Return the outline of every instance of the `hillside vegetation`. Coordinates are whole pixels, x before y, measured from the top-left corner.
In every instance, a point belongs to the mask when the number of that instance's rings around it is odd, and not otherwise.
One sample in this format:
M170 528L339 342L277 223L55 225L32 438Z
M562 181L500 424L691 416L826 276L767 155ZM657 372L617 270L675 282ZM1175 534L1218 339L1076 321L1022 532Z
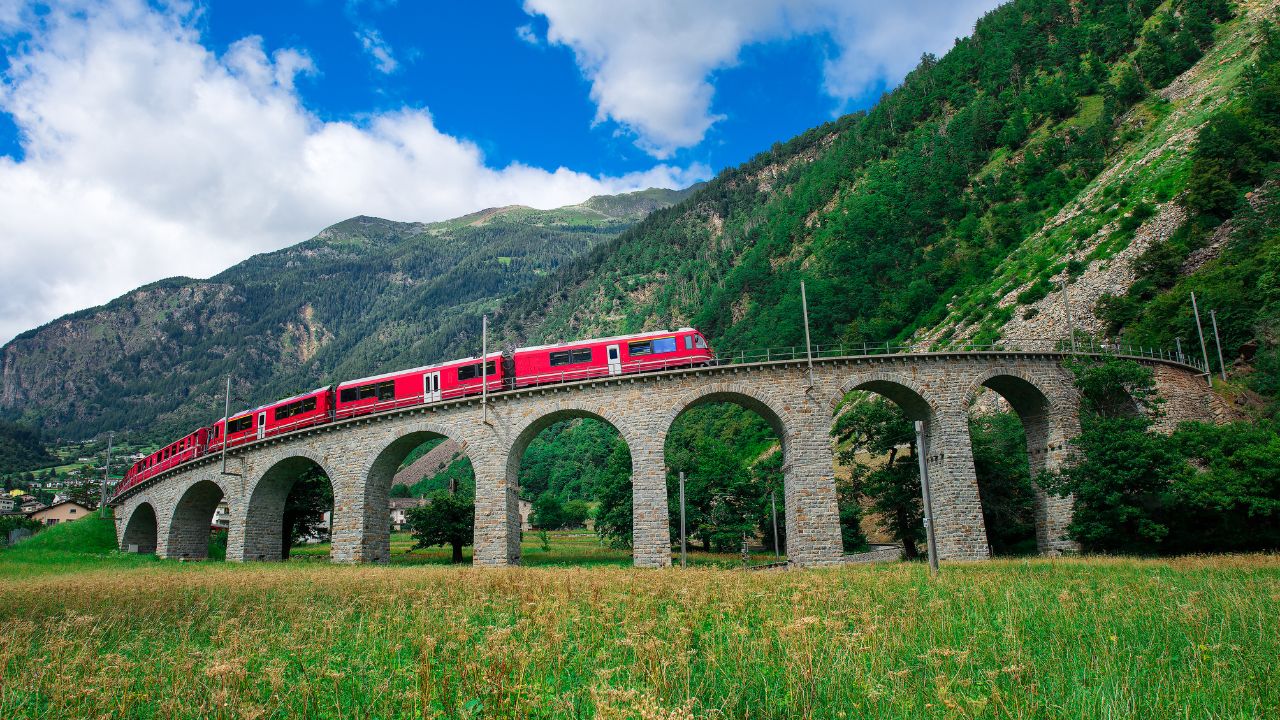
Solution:
M38 468L57 463L58 459L50 453L42 443L39 435L31 429L21 425L0 420L0 475L18 471Z
M545 211L516 206L492 209L437 224L403 223L361 216L336 224L300 245L254 257L208 280L173 278L140 288L101 307L83 310L21 335L0 350L0 415L22 419L42 429L47 437L79 438L114 429L153 439L171 439L221 415L225 375L235 375L235 394L247 404L265 402L333 382L479 352L479 314L500 300L617 234L653 210L679 200L686 192L650 190L621 196L594 198L580 205Z

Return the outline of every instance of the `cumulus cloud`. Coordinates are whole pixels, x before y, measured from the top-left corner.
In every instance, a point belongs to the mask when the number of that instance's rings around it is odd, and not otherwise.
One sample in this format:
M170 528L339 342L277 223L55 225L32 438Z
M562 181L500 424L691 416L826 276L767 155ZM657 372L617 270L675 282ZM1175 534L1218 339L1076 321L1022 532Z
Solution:
M485 207L518 203L547 208L578 202L589 196L658 186L683 187L710 174L706 167L677 168L664 165L621 177L595 177L563 168L551 171L519 164L491 168L476 145L439 131L426 108L407 107L354 122L323 121L305 107L293 87L299 77L318 70L304 51L266 48L256 36L242 39L219 56L202 45L191 16L129 0L70 7L66 2L41 15L21 13L7 0L0 0L0 21L31 37L21 44L0 87L0 111L10 114L22 134L23 159L0 158L0 305L0 341L64 313L104 301L142 283L173 275L208 276L254 253L280 248L307 238L326 225L360 213L407 220L441 220Z
M840 106L883 81L895 84L913 67L923 52L943 53L956 38L969 34L977 18L1002 0L900 0L891 3L862 0L657 0L640 3L603 3L592 0L525 0L525 12L547 18L547 42L572 48L581 71L591 84L591 96L597 107L597 122L613 120L635 136L637 145L659 159L670 157L676 150L697 145L720 116L710 111L714 93L710 78L715 71L736 65L742 47L809 34L828 37L835 50L824 64L824 89Z

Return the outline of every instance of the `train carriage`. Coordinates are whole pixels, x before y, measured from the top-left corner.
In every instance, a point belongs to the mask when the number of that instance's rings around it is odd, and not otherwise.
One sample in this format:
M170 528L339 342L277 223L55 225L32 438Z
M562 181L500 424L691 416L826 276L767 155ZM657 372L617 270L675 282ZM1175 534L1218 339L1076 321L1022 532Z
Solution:
M344 382L336 387L335 417L344 418L420 404L442 401L481 393L487 376L488 392L502 391L504 374L501 352L487 355L487 372L479 358L469 358Z
M714 357L703 334L693 328L682 328L677 331L661 331L517 349L513 355L515 387L574 381L597 377L662 370L710 363Z
M116 491L118 493L164 471L200 457L206 452L209 439L209 428L201 428L138 461L126 471L125 476Z
M509 358L496 351L482 359L473 357L344 382L336 386L319 389L236 414L202 428L133 464L116 490L116 495L155 475L206 454L275 435L344 418L480 394L486 386L491 393L521 387L709 364L715 359L704 335L692 327L673 331L660 331L517 349Z

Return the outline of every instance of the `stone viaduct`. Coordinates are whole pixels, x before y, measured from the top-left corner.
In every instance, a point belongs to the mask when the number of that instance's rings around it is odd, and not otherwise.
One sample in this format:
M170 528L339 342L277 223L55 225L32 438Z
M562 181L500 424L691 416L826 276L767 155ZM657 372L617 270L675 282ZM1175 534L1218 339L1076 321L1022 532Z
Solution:
M685 410L703 403L734 402L761 414L782 439L786 539L792 566L815 566L840 562L842 556L830 431L835 407L848 391L861 390L880 394L901 406L911 419L924 421L939 556L947 560L977 560L989 557L966 416L975 398L987 388L1003 397L1023 421L1032 470L1058 468L1068 457L1068 441L1078 430L1078 400L1062 354L1051 352L945 352L815 359L811 370L803 359L686 369L606 378L497 393L488 397L487 420L479 396L364 416L265 439L229 451L226 476L216 454L172 470L127 490L114 500L120 547L172 558L203 558L214 510L224 498L231 510L227 558L236 561L281 559L283 505L299 472L315 464L329 477L335 493L331 558L337 562L387 562L390 556L388 500L392 477L409 452L428 439L441 436L457 441L472 462L476 480L474 563L488 567L519 563L518 469L525 449L536 435L555 422L574 417L598 418L617 428L629 448L632 462L634 563L642 567L670 566L671 552L664 447L670 425ZM1195 368L1161 360L1133 358L1152 366L1166 404L1166 422L1214 418L1215 398ZM1071 500L1037 493L1037 540L1041 552L1053 555L1072 546L1064 537Z

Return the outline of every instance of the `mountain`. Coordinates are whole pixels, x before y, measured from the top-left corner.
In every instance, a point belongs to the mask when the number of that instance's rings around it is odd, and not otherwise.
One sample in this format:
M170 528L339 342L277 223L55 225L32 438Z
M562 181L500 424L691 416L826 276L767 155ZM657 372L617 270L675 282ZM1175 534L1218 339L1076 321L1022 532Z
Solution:
M720 350L803 345L799 283L805 279L814 343L913 342L921 349L956 342L1068 336L1058 284L1065 276L1078 330L1163 346L1196 337L1187 295L1198 271L1260 282L1271 289L1250 299L1218 282L1217 304L1228 358L1257 344L1261 357L1279 369L1280 309L1259 317L1263 299L1280 308L1279 271L1264 273L1256 260L1275 236L1276 141L1274 30L1276 0L1250 0L1230 5L1220 0L1015 0L990 12L944 58L925 56L902 84L870 110L827 123L721 174L684 202L659 212L502 304L492 328L508 340L544 341L691 323L708 333ZM1232 238L1247 227L1252 245L1232 250ZM1236 257L1224 271L1217 257Z
M295 248L257 257L208 281L168 280L20 337L4 349L0 412L42 422L47 434L82 436L110 428L179 428L217 415L218 378L234 372L246 401L267 400L328 381L475 352L480 312L491 313L492 345L504 346L691 324L705 330L719 349L803 345L799 283L805 280L814 343L910 341L923 349L958 341L1067 336L1060 282L1066 278L1076 328L1097 337L1113 336L1166 346L1195 336L1186 293L1211 295L1228 358L1246 354L1262 389L1280 366L1280 241L1275 238L1277 138L1275 0L1013 0L988 14L941 59L930 55L871 110L844 116L775 146L687 194L646 200L641 210L618 217L613 204L634 207L639 200L600 199L546 214L522 208L491 210L436 225L408 225L356 217Z
M312 239L279 251L255 256L210 279L171 278L139 288L103 306L77 312L19 336L0 349L0 413L41 427L45 435L78 438L115 428L160 438L220 416L224 376L234 375L237 395L248 403L261 402L341 379L426 363L453 354L479 351L479 314L573 258L591 250L652 212L680 200L689 192L654 189L617 196L594 197L579 205L544 211L520 206L494 208L439 223L406 223L359 216L327 228Z

